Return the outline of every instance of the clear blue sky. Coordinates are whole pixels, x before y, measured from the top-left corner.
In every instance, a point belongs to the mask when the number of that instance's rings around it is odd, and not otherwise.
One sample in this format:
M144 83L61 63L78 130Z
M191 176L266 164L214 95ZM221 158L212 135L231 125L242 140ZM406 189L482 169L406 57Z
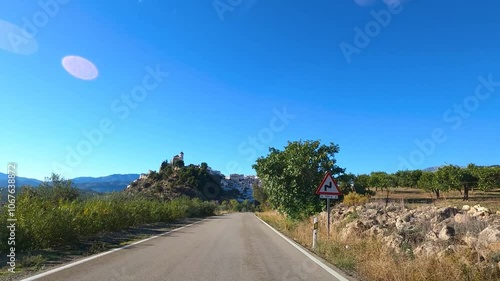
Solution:
M338 164L353 173L368 173L374 170L392 172L405 167L402 158L413 168L423 168L448 163L462 165L472 162L481 165L500 164L500 83L480 83L478 76L500 82L500 2L494 0L474 1L437 1L415 0L402 2L400 6L388 6L382 1L280 1L242 0L240 4L225 11L228 0L214 1L174 0L83 1L67 0L58 2L42 0L54 4L45 9L35 1L1 1L0 6L0 73L1 117L0 157L7 171L7 162L14 161L19 164L19 175L41 179L54 171L70 178L81 176L101 176L116 173L140 173L158 169L161 162L183 150L187 163L205 163L225 173L237 172L253 174L251 167L257 157L267 154L267 146L282 148L288 140L310 139L339 144ZM68 74L60 62L69 54L89 59L98 68L99 76L93 80L82 80ZM143 84L148 68L170 73L155 87L151 87L144 99L127 104L120 98ZM5 42L8 33L26 24L23 18L31 22L37 31L16 54ZM356 36L355 28L377 28L372 11L389 11L393 12L380 30L372 29L368 44ZM113 128L87 148L83 131L101 130L100 122ZM79 147L85 154L76 159L68 152ZM435 129L435 140L427 142L423 149L414 142L432 138ZM276 118L276 110L289 117L284 121ZM352 53L345 58L346 45ZM258 139L251 143L249 137Z

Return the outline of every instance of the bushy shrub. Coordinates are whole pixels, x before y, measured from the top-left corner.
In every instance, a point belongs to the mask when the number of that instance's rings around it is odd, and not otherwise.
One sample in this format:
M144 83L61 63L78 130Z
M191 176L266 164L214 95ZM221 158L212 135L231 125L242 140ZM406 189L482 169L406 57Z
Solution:
M343 202L345 205L352 206L361 205L366 203L369 201L369 197L365 195L358 194L358 193L353 192L344 196Z
M65 200L60 198L59 201L53 201L55 197L50 194L50 189L46 190L48 195L41 197L33 196L33 189L27 189L18 196L16 208L16 249L23 250L33 250L64 246L74 243L83 236L94 235L104 231L114 231L141 224L160 222L167 222L187 217L203 217L213 215L218 207L216 203L182 197L168 201L153 200L140 196L132 196L119 193L93 197L82 200ZM1 223L7 226L7 206L5 206L0 215ZM0 230L0 238L6 242L9 234L7 228L3 226ZM0 251L7 250L7 243L0 243Z

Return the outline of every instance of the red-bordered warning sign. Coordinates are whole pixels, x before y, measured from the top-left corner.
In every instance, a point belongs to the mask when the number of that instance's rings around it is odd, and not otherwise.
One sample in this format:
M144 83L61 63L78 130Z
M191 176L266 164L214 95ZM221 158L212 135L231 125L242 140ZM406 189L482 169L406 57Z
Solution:
M342 194L336 182L331 175L329 171L323 179L321 183L318 187L316 191L316 194L323 195L342 195Z

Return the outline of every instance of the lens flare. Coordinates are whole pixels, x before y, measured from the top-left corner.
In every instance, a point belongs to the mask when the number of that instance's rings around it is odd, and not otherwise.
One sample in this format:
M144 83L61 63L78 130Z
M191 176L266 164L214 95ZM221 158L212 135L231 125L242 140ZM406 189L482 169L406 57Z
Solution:
M82 57L76 56L67 56L62 59L62 64L65 70L71 75L79 79L86 80L92 80L98 77L98 71L96 66L90 61Z

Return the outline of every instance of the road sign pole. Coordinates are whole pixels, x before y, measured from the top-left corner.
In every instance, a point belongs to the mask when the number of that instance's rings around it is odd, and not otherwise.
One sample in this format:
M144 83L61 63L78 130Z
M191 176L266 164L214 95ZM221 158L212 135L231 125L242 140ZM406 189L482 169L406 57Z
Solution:
M315 249L317 244L317 236L318 222L318 218L316 217L314 217L313 232L313 237L312 248Z
M330 200L331 199L327 198L327 238L328 240L330 236L329 232L330 234Z

